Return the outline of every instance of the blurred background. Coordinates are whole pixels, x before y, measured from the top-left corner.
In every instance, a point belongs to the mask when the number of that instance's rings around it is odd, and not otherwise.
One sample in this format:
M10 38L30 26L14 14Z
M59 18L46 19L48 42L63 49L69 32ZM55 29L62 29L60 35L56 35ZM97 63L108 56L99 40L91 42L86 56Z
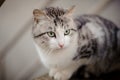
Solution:
M69 8L74 5L76 5L76 8L74 12L74 16L85 14L97 14L102 16L113 21L116 25L120 26L120 0L1 0L0 3L1 7L0 5L0 80L31 80L47 72L47 70L43 67L41 62L40 61L38 54L33 44L33 40L31 34L31 30L33 23L33 17L32 13L34 9L38 8L40 9L46 7L52 6L56 6L64 8Z

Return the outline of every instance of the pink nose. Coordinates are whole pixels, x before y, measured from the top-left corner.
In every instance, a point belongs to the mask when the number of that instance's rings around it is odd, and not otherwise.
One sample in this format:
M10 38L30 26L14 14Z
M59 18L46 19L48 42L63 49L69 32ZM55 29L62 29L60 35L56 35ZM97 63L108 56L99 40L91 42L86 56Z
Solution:
M64 44L59 44L59 47L62 48L64 47Z

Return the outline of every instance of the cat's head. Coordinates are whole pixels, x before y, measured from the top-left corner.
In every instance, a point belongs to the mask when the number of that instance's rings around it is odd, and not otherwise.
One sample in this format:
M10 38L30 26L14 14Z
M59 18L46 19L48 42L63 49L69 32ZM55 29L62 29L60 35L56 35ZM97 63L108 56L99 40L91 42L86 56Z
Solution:
M74 7L69 8L71 9L65 10L60 8L48 7L50 8L46 8L42 10L36 9L33 11L34 19L34 25L32 31L33 29L33 36L36 42L40 47L45 48L50 48L55 50L56 49L62 49L70 46L70 44L74 41L76 33L76 26L73 19L72 19L71 15L74 8Z

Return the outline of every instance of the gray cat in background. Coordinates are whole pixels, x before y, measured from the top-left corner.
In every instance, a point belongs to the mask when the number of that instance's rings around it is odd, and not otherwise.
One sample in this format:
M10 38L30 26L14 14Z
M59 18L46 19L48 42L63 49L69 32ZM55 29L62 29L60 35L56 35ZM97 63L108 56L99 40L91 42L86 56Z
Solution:
M69 9L64 9L52 7L46 8L41 10L37 9L36 8L33 12L34 18L34 25L32 29L33 39L34 39L36 48L40 56L40 58L45 67L49 69L49 76L50 76L57 80L68 80L78 69L79 68L84 65L86 66L84 73L84 77L89 77L89 73L91 73L97 76L98 76L103 73L107 73L112 71L115 70L119 70L120 68L120 29L112 22L106 19L96 15L83 15L79 17L73 18L72 15L74 7L74 6Z

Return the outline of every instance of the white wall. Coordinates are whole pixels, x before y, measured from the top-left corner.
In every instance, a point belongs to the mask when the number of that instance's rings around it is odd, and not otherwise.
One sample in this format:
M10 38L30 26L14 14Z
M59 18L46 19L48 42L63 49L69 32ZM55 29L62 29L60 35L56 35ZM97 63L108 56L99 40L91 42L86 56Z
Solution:
M43 69L43 67L39 62L38 56L33 44L31 35L32 19L32 13L33 9L38 8L39 8L45 4L47 0L6 0L5 2L0 9L0 51L4 50L6 46L9 42L13 41L12 40L21 29L27 26L28 27L30 27L24 34L17 42L13 47L8 50L7 54L4 60L5 64L4 63L5 75L7 80L15 80L24 79L24 80L33 78L40 75L46 69ZM54 0L55 2L50 5L55 6L59 6L64 8L68 8L73 5L76 5L75 15L82 14L90 12L102 1L105 1L103 0ZM99 14L113 21L118 25L120 25L120 18L119 16L120 12L120 8L119 3L120 5L120 0L114 0ZM31 71L28 69L32 69ZM28 73L30 74L26 74L26 72ZM1 52L0 54L2 54Z
M0 9L0 50L2 51L6 46L22 28L27 26L30 27L24 35L18 40L17 44L16 44L10 49L5 58L5 69L6 77L8 80L12 80L18 76L22 71L23 70L35 60L38 56L32 42L31 35L31 30L30 30L32 26L30 22L32 21L32 13L33 9L38 8L39 8L47 1L45 0L6 0L2 7Z

